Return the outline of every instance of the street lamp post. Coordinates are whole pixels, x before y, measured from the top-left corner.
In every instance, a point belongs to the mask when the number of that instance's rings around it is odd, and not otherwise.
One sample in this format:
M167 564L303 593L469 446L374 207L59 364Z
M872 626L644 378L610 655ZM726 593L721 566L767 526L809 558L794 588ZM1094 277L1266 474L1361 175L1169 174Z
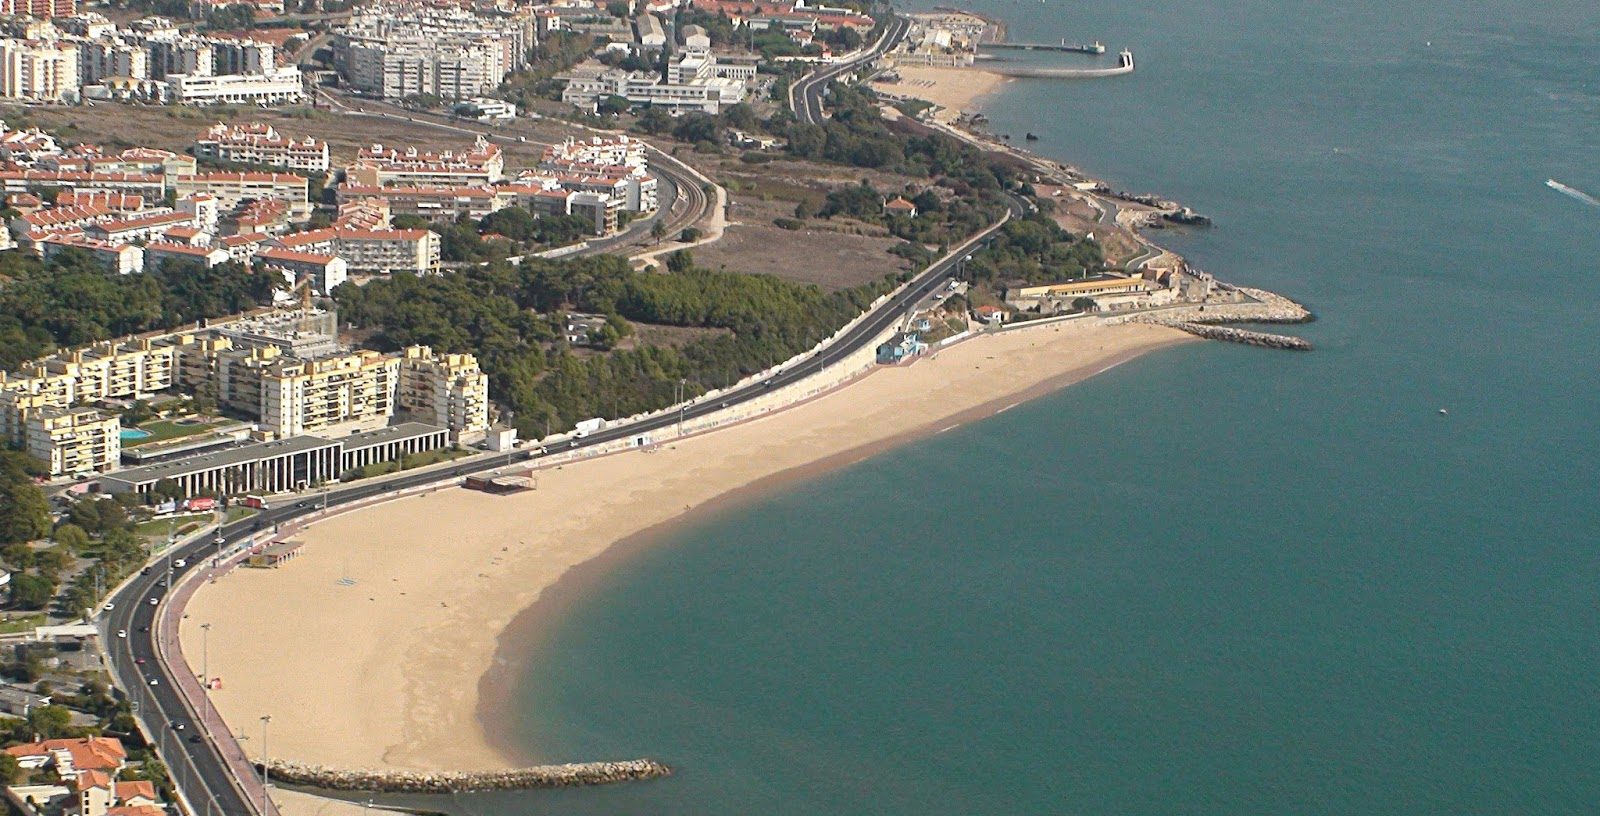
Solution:
M686 378L680 378L678 385L678 403L680 408L677 433L679 437L683 437L683 428L686 408L686 404L684 400L684 392L686 384Z
M269 806L268 799L269 769L267 749L267 727L271 720L271 715L262 715L260 719L262 723L262 750L261 754L263 791L262 802L262 810L263 814L267 813Z
M209 687L208 636L213 624L208 622L200 625L203 635L203 655L202 682L203 686Z

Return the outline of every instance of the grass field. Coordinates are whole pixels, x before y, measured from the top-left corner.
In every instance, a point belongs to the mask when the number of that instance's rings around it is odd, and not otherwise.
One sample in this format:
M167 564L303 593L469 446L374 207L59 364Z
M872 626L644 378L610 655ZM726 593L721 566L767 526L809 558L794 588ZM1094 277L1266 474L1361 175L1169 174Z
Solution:
M181 536L198 528L212 519L212 513L199 513L160 519L155 519L139 523L135 527L135 534L148 538L163 538L167 536L170 530Z
M124 441L121 447L128 448L204 433L224 423L220 420L200 421L193 422L185 421L181 425L179 420L155 420L137 426L139 430L147 431L150 436Z

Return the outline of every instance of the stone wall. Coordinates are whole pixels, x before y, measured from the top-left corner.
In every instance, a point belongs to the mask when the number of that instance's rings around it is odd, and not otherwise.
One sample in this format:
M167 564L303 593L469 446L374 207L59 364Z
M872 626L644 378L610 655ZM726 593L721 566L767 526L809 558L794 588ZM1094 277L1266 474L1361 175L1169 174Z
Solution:
M285 783L328 790L397 793L444 793L574 787L653 779L671 775L671 768L649 758L625 761L577 763L495 771L465 772L429 772L390 770L349 770L277 760L266 763L271 779Z

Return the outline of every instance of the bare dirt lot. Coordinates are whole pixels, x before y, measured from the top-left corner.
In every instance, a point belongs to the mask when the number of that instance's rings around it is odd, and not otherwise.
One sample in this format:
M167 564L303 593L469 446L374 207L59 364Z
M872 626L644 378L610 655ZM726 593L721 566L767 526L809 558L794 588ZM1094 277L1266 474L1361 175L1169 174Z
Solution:
M847 224L837 224L811 219L806 229L790 230L773 225L774 219L793 215L794 204L786 201L739 198L735 203L733 218L720 241L693 249L695 260L701 266L745 272L766 273L797 282L815 284L829 290L847 288L876 280L908 265L907 261L888 252L889 248L901 243L900 239L878 235L849 234L821 228L848 228Z

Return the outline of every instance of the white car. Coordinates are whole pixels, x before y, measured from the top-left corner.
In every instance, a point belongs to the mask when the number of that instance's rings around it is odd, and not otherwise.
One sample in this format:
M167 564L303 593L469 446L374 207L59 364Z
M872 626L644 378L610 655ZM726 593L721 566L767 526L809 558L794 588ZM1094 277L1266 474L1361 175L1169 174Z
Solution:
M149 681L149 685L154 686L159 685L159 681L157 678L153 678Z
M125 629L121 630L118 630L117 635L120 638L127 638L127 633Z
M153 606L158 605L159 601L157 598L151 597L153 598L149 598L149 604Z
M186 561L183 559L178 559L174 562L174 566L178 568L182 568L186 566Z
M110 611L115 608L114 603L108 602L102 607L106 611Z

